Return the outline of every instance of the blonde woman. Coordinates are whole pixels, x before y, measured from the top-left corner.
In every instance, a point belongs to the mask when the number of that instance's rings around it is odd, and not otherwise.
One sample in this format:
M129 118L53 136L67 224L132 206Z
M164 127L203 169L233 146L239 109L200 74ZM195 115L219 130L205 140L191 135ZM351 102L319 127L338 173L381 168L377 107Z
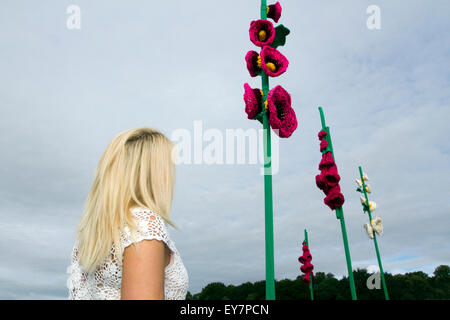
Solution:
M99 161L94 180L86 201L83 215L77 227L77 240L73 249L68 281L69 299L185 299L188 286L188 275L175 244L169 236L167 224L175 226L170 219L170 212L174 186L175 166L172 160L173 144L159 131L144 127L121 132L112 140Z

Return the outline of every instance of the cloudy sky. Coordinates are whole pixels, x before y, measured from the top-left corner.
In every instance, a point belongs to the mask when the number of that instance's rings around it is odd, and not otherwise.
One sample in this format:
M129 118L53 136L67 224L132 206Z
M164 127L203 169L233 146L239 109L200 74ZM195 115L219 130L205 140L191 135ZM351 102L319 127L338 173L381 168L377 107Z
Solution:
M98 160L111 139L125 129L141 126L158 128L170 138L177 129L193 131L194 121L201 121L203 129L260 129L260 123L246 119L242 98L244 82L260 88L260 79L249 77L244 61L245 52L256 49L248 38L249 21L259 18L259 0L210 1L154 1L106 0L42 1L3 0L0 13L0 212L0 299L66 299L66 272L74 239L74 230L90 187ZM286 45L279 49L291 60L286 74L271 80L271 87L278 83L291 93L299 127L292 137L280 141L280 169L273 179L275 249L275 279L295 278L300 274L298 260L304 227L308 229L315 270L342 276L347 273L339 222L332 211L323 204L323 194L316 188L314 179L320 158L317 134L321 126L317 106L323 106L332 133L336 159L342 179L341 186L346 199L344 206L353 268L367 268L377 263L373 244L362 229L368 218L362 212L354 182L361 164L371 179L372 195L378 206L375 216L382 216L385 232L378 240L386 272L399 273L421 270L431 274L436 266L450 263L450 147L448 122L450 118L450 43L448 35L450 5L449 1L390 1L382 0L312 1L284 0L281 22L292 30ZM180 230L170 229L190 276L190 291L196 293L213 280L235 285L264 279L264 188L259 164L182 164L178 166L172 217ZM381 10L381 30L369 30L366 25L368 5L377 4ZM81 10L81 30L68 30L66 7L75 3Z

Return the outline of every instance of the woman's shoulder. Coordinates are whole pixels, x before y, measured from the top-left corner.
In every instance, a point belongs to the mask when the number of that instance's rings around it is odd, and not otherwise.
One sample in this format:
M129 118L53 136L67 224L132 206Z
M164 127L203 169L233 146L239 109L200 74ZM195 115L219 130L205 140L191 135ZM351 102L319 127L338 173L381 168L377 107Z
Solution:
M164 241L168 244L169 248L174 249L174 245L170 237L167 225L165 221L162 216L146 207L141 207L135 206L130 209L135 220L137 229L137 240L150 239L155 239ZM125 230L126 235L131 235L127 226Z
M143 222L146 223L150 223L155 225L159 225L161 224L166 225L166 223L164 219L161 215L154 211L145 207L135 206L130 208L130 210L134 219L139 223Z

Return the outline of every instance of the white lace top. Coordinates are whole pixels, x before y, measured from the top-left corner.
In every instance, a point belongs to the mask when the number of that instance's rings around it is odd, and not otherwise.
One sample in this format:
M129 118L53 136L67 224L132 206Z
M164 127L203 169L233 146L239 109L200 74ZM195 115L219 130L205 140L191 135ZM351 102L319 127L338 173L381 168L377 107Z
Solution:
M133 240L127 225L121 233L122 245L123 249L135 242L144 240L157 239L166 243L171 252L171 256L169 264L165 267L165 281L164 288L166 300L182 300L186 297L188 286L188 275L175 244L170 238L166 224L162 217L148 209L139 207L132 207L132 213L136 220L138 227L138 231L136 236ZM80 300L117 300L121 298L122 262L120 264L116 256L114 246L111 249L111 254L95 272L89 273L84 272L78 261L77 250L77 243L73 248L71 259L71 264L67 269L69 276L67 283L69 290L69 299Z

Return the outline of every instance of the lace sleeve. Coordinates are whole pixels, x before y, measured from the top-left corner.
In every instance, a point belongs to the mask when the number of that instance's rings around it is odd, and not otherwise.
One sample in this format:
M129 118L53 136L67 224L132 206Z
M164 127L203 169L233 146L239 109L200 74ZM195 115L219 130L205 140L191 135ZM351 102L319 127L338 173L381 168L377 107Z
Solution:
M136 234L133 234L132 235L127 225L124 230L122 241L123 250L124 249L133 243L139 242L143 240L150 240L155 239L164 242L173 253L176 250L169 236L168 230L166 225L163 219L160 215L149 210L142 210L140 211L134 211L133 214L138 228Z

